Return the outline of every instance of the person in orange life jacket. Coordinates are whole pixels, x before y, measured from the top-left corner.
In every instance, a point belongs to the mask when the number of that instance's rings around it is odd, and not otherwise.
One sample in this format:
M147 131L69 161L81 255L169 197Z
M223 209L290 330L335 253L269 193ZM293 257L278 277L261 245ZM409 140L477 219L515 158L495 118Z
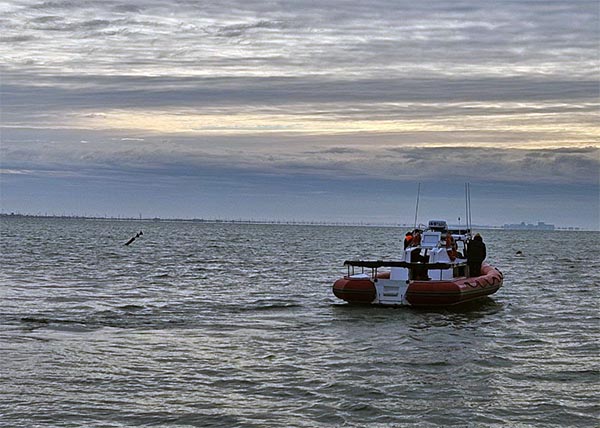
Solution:
M457 255L457 245L450 232L447 232L446 237L446 247L450 260L453 261L456 259Z
M420 230L416 229L412 232L411 248L412 247L419 247L421 243L421 234ZM421 249L419 248L415 248L411 253L411 261L414 262L422 262L427 261L420 255Z
M427 255L421 255L421 250L420 245L422 241L422 231L416 228L413 232L413 236L411 244L414 247L419 247L412 251L411 256L411 262L416 263L427 263L429 259ZM425 266L415 266L413 269L413 280L429 280L428 271Z
M421 241L421 231L418 229L414 229L411 244L412 247L419 247L412 250L411 255L411 263L427 263L428 259L427 256L422 256L420 247ZM415 267L413 273L413 279L418 280L429 280L426 268L422 267Z
M404 245L404 249L405 249L411 245L411 242L413 238L413 233L409 231L405 234Z
M481 274L481 267L482 263L486 258L486 247L481 236L478 232L468 245L466 253L467 257L467 261L469 268L469 273L471 277L480 276Z

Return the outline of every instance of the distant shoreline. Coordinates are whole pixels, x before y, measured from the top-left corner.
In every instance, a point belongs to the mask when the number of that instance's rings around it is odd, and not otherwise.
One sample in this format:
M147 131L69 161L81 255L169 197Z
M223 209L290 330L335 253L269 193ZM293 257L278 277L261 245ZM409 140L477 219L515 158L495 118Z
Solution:
M148 217L123 217L71 215L48 215L13 213L0 213L0 218L30 218L53 219L68 219L89 220L110 221L177 222L186 222L216 224L254 224L277 225L329 226L353 226L376 227L408 228L412 228L414 224L402 223L351 222L335 221L288 220L257 219L215 219L193 218L170 218ZM472 229L519 231L553 231L543 229L531 228L513 228L504 226L484 225L473 225ZM555 227L554 231L586 231L586 229L569 226L567 227ZM449 225L453 228L459 228L459 225ZM464 228L464 224L460 226Z

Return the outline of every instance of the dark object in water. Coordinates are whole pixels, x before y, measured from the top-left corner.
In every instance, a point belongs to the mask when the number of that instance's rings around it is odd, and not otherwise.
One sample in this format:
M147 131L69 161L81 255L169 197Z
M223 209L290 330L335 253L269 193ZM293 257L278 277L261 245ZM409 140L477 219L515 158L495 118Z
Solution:
M516 255L522 255L523 254L522 251L518 250L516 253Z
M132 243L139 237L143 235L143 231L141 231L138 233L123 245L128 246Z

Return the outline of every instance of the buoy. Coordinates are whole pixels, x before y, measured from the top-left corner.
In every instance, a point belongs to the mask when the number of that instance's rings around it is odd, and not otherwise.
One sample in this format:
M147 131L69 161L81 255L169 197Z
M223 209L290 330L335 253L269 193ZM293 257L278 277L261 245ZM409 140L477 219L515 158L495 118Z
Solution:
M139 237L143 235L143 231L141 231L138 233L130 239L123 245L128 246L132 243Z

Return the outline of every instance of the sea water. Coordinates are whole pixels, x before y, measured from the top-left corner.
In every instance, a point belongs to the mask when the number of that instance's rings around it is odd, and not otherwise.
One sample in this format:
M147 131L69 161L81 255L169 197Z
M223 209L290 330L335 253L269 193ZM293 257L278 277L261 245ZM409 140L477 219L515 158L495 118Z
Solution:
M599 232L481 231L488 250L488 260L505 274L504 286L495 295L463 308L431 310L347 305L333 296L330 285L346 272L342 261L359 258L391 259L399 257L405 229L395 228L275 225L29 218L2 218L0 233L0 425L4 427L109 427L142 426L187 427L450 426L593 427L599 423ZM142 229L144 234L128 246L122 245Z

